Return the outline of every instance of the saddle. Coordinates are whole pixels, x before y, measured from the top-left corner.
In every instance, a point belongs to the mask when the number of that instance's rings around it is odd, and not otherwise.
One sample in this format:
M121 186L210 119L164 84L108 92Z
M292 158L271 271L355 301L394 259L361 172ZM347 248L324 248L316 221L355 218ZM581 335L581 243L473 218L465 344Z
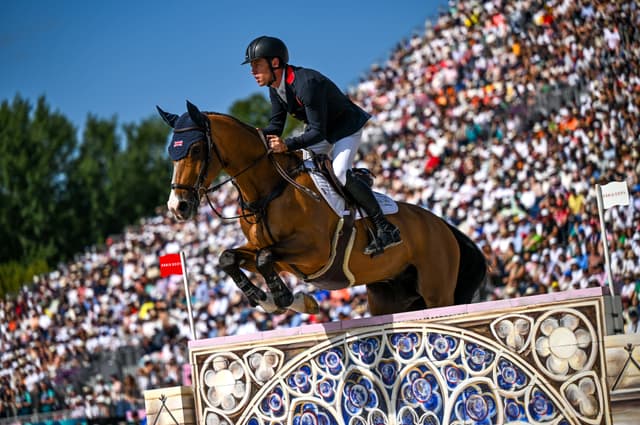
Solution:
M338 179L333 171L332 162L328 155L324 154L314 154L312 157L312 161L317 171L321 173L338 193L345 199L349 205L355 205L346 192L342 184ZM373 187L374 176L367 168L352 168L351 171L355 176L365 182L369 187Z

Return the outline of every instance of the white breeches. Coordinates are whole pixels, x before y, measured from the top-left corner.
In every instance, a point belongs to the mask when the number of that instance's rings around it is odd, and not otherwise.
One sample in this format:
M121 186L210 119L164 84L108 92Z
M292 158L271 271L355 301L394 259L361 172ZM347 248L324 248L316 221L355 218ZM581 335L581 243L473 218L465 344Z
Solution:
M326 140L305 148L317 154L327 154L331 159L334 172L336 176L343 185L346 183L346 175L348 170L352 168L354 160L361 142L362 130L360 130L355 133L340 140L333 144L329 144Z

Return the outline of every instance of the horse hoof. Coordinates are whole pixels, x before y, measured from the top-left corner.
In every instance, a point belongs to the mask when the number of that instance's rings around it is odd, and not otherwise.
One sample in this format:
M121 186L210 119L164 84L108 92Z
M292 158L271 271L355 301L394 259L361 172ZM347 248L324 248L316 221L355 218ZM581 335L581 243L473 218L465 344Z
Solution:
M277 306L282 309L288 309L292 305L294 301L294 297L292 293L287 291L287 292L276 294L274 296L274 300Z
M267 313L274 314L279 314L283 312L284 310L277 306L272 295L271 294L267 294L265 298L265 300L258 301L258 305Z
M315 298L307 294L299 292L294 295L294 299L292 303L289 308L295 311L300 313L313 314L317 314L319 311L319 306Z

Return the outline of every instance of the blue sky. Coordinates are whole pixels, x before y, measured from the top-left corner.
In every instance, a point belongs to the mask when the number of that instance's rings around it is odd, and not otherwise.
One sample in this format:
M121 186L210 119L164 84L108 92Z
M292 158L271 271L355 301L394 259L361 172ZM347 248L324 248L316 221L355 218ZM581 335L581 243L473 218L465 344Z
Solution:
M417 31L422 33L425 20L446 6L446 1L402 0L398 1L378 0L262 1L235 0L149 1L4 0L0 17L0 100L11 100L18 94L34 103L43 94L51 108L64 114L81 130L89 113L102 118L116 117L119 124L135 123L154 114L156 104L171 112L180 113L185 111L185 99L189 99L204 110L226 112L233 102L265 89L259 88L251 77L247 66L241 66L246 45L258 35L273 35L281 38L288 44L291 64L315 68L331 78L343 89L354 83L373 63L383 61L397 42Z

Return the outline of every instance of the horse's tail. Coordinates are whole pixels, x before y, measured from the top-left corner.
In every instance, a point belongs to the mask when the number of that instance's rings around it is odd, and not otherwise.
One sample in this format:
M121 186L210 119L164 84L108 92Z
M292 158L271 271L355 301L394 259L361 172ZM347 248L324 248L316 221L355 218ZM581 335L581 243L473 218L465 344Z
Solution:
M458 243L460 250L460 263L454 298L455 305L464 304L468 304L472 302L474 296L485 282L486 280L488 264L487 259L477 245L466 235L456 227L445 221L454 235Z

